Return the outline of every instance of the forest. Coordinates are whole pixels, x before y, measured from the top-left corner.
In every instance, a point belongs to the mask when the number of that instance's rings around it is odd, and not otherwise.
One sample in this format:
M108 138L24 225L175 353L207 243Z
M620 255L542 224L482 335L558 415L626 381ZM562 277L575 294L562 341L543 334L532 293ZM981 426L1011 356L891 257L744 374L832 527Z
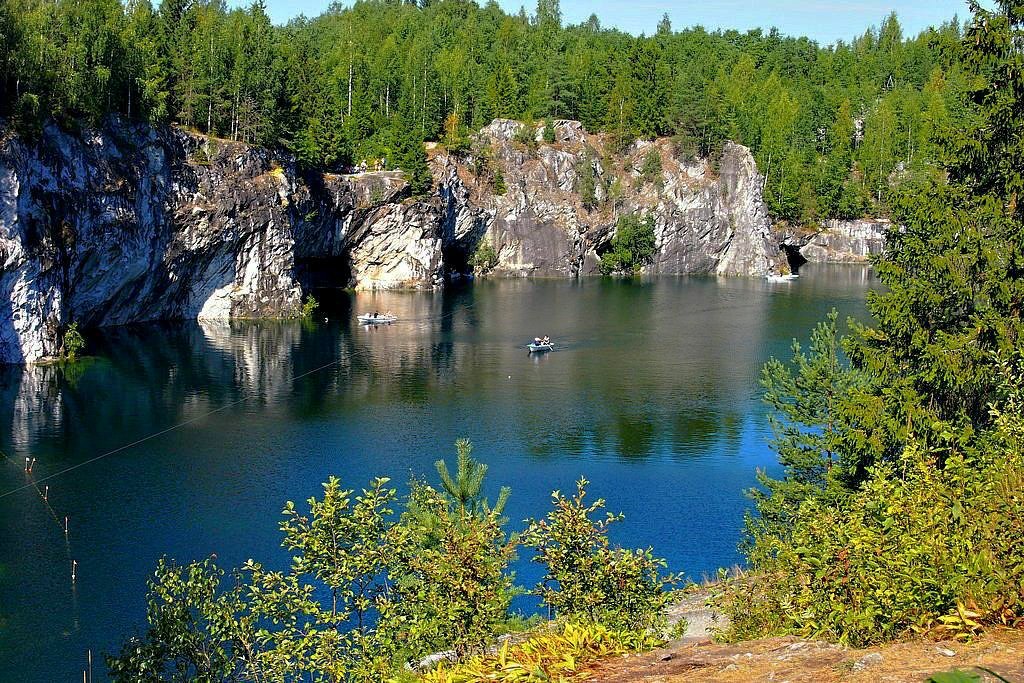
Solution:
M563 118L581 120L591 132L605 132L622 149L637 139L671 135L684 153L712 158L726 138L751 147L765 180L765 197L775 218L806 225L828 218L888 215L891 195L898 186L919 182L938 172L942 137L964 114L957 105L966 86L958 20L906 37L895 14L851 41L825 46L776 31L710 31L698 26L676 31L666 14L653 36L634 36L602 25L597 15L578 25L564 25L558 0L539 0L533 13L506 14L495 2L360 0L349 7L336 3L321 15L274 26L258 0L244 9L228 9L223 0L81 0L7 0L0 7L0 113L27 135L51 119L61 126L95 125L110 114L181 126L219 137L286 148L312 169L340 170L365 160L385 159L400 167L423 166L423 141L441 141L451 150L465 149L466 136L499 116L529 121Z

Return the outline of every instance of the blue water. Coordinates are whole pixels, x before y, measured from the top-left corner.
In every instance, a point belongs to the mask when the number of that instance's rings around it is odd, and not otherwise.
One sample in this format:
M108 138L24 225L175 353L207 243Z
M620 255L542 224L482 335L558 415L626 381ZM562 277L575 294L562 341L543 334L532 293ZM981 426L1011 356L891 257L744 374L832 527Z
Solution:
M551 490L571 491L580 475L592 481L590 492L627 516L611 535L620 544L653 547L672 569L696 578L742 561L736 547L756 467L775 469L757 382L760 365L771 355L786 355L793 336L804 337L831 307L863 319L865 293L874 284L866 268L823 266L805 268L799 282L777 284L745 279L664 278L640 282L535 280L489 281L436 293L336 294L315 323L168 324L90 332L90 358L72 371L54 367L0 369L0 462L0 681L80 681L88 650L94 654L94 680L104 680L101 653L114 652L125 635L144 630L145 580L164 553L182 561L214 555L228 568L252 557L274 565L288 562L276 526L285 500L305 501L331 473L354 488L385 474L403 489L411 474L434 477L433 461L452 455L457 437L471 438L478 458L488 463L491 495L504 483L514 490L506 512L513 527L548 510ZM354 312L375 309L397 312L400 323L371 330L353 324ZM539 357L527 356L522 344L538 333L554 338L558 350ZM525 553L515 565L520 583L531 586L541 573ZM25 457L37 460L30 475L24 472ZM71 584L71 560L77 561L77 581Z

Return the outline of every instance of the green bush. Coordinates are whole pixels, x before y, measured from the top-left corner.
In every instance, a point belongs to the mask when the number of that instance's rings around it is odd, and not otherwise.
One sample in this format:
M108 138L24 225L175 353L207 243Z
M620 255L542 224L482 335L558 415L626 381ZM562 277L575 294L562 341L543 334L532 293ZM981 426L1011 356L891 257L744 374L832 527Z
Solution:
M493 245L486 239L480 242L474 254L470 259L470 265L479 273L486 273L495 268L499 262L499 256Z
M438 465L443 487L439 490L415 481L404 514L395 516L396 492L385 478L377 479L359 493L343 489L335 477L324 484L322 498L309 498L307 513L288 501L280 528L293 563L286 571L271 571L251 560L223 583L224 572L209 560L182 566L162 560L149 584L146 635L126 641L118 656L107 659L114 681L164 680L176 674L175 680L335 680L375 682L387 679L406 662L446 648L464 655L478 651L508 624L508 606L516 591L508 565L515 547L506 537L500 512L509 493L505 489L492 509L480 495L486 467L471 458L468 442L459 442L458 468L453 477L443 463Z
M500 169L495 166L492 177L492 187L493 191L496 196L502 196L506 194L507 190L507 186L503 175Z
M79 352L83 350L86 344L84 337L79 331L77 322L72 322L66 330L63 336L63 340L62 355L65 360L71 362L76 362Z
M305 319L311 318L320 305L317 300L313 295L309 294L306 298L302 306L301 313L301 317Z
M666 563L654 557L651 550L612 548L607 535L609 525L622 519L622 515L607 514L603 520L591 517L605 507L600 498L589 505L585 503L587 480L580 479L575 497L567 498L557 491L552 494L553 509L544 519L531 521L522 538L523 545L536 551L534 561L545 566L545 575L536 589L558 618L578 622L601 624L632 639L643 639L653 634L660 636L666 625L665 609L672 598L666 587L677 582L676 576L660 574Z
M581 161L577 172L576 185L575 189L580 198L583 205L588 211L596 208L598 204L597 195L597 179L596 174L593 168L593 161L588 152Z
M834 505L818 497L806 498L793 517L789 533L767 533L756 537L749 553L752 575L726 583L718 602L732 621L726 636L735 640L785 633L827 639L860 646L899 638L932 629L957 638L967 638L986 624L1021 625L1024 621L1024 467L1022 448L1024 441L1024 404L1019 393L993 414L998 427L975 448L961 449L950 430L946 443L928 448L913 440L897 460L871 466L868 478L844 505Z
M656 183L662 179L662 163L661 154L657 146L652 145L644 158L640 171L640 176L643 183Z
M509 604L516 593L512 577L506 570L514 554L514 547L505 537L499 512L482 507L473 512L470 507L464 507L445 493L423 484L416 484L411 495L419 514L407 516L406 525L413 539L420 541L394 558L389 571L394 580L394 594L390 599L383 626L395 631L394 638L403 640L417 657L449 648L461 656L481 651L493 638L499 627L507 622Z
M545 120L543 131L543 138L544 142L550 144L555 142L556 138L556 133L554 123L550 117Z
M322 497L308 499L308 512L288 501L280 527L293 562L284 571L271 571L252 559L226 577L211 559L182 566L162 559L149 583L146 634L126 640L119 654L107 659L113 681L202 680L326 680L359 683L393 680L406 665L436 651L453 650L459 657L480 656L500 633L536 623L509 616L510 601L519 591L508 568L520 540L507 537L502 512L510 492L504 487L492 507L482 495L487 466L472 458L469 441L458 441L455 472L441 460L436 465L441 483L439 489L414 480L404 511L396 516L397 495L387 479L376 479L358 494L331 478L323 486ZM555 510L544 520L532 523L524 538L548 571L541 592L562 618L564 633L601 633L600 641L620 647L645 647L658 642L665 624L666 584L675 580L659 573L664 564L647 551L611 548L605 529L618 515L596 522L589 518L604 502L583 505L586 482L581 480L576 498L568 499L554 493ZM550 654L557 658L570 642L557 642ZM526 657L536 649L530 645L519 652Z
M536 151L537 147L536 132L536 124L531 120L526 120L515 134L513 140L520 145L524 146L530 152Z
M655 251L654 217L648 216L641 217L631 214L620 216L617 222L615 234L611 242L609 250L601 255L600 269L603 274L636 274L643 266L652 262Z

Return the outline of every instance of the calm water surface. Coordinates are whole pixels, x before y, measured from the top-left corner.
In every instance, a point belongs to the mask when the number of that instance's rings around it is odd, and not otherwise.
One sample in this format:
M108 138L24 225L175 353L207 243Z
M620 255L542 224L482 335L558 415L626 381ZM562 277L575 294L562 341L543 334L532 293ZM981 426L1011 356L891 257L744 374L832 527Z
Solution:
M71 374L58 368L0 368L0 447L11 459L0 461L0 495L33 482L23 470L25 457L35 458L34 481L76 465L74 470L0 498L0 681L80 681L88 648L96 656L95 680L103 680L100 653L114 651L123 636L144 627L145 580L163 553L184 561L216 553L222 566L235 566L251 556L277 565L287 562L276 527L283 501L308 499L332 473L354 488L376 475L390 475L400 486L412 474L433 476L432 462L451 455L457 437L470 437L478 457L489 464L492 496L502 483L514 488L507 512L514 525L546 511L552 489L570 490L581 475L592 481L591 492L627 515L612 535L619 543L653 547L675 569L696 578L739 561L736 545L755 467L774 468L757 382L759 367L770 355L781 355L834 305L844 315L863 317L864 295L874 282L864 267L807 267L799 282L780 284L745 279L665 278L636 284L598 280L485 282L440 293L342 294L316 323L177 324L110 330L89 335L94 358ZM402 320L389 328L366 329L351 322L355 310L393 310ZM522 345L535 334L549 334L559 350L539 357L528 357ZM533 584L540 572L523 557L516 567L521 584ZM77 561L78 582L70 583L71 560Z

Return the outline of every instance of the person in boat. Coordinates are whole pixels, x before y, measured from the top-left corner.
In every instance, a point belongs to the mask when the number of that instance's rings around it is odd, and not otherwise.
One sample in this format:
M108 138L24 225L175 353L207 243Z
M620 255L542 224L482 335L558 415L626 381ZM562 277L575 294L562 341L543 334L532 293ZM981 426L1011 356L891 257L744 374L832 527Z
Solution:
M534 344L538 346L541 345L542 341L540 337L535 337L534 340Z
M373 313L373 317L374 319L379 318L379 313L380 312L376 311Z
M550 344L550 339L549 337L545 335L543 338L543 343L546 344Z

